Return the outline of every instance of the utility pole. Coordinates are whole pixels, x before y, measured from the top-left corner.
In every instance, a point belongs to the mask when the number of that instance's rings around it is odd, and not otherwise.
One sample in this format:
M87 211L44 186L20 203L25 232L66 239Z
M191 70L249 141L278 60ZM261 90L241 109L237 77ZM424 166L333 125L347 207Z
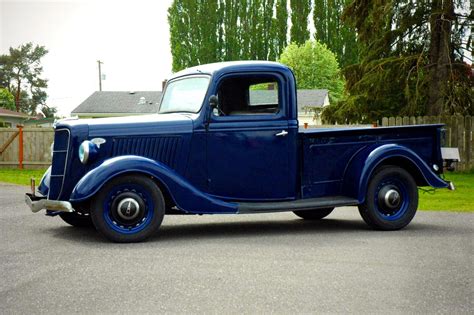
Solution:
M101 68L101 64L103 64L103 62L99 60L97 60L98 65L99 77L99 91L102 91L102 79Z

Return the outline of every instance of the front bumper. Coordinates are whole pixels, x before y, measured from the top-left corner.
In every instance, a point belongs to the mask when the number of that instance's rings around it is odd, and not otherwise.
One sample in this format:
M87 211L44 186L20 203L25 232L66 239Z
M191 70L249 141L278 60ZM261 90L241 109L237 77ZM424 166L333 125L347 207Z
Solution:
M25 193L25 202L34 213L38 212L44 209L49 210L61 212L75 212L70 202L65 201L49 200L45 197L40 197L29 193Z

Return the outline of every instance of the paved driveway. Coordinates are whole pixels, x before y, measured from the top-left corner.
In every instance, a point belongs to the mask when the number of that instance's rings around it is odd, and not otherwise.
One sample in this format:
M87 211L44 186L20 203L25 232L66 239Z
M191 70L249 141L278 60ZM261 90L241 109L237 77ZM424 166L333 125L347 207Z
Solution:
M69 227L59 219L29 212L23 202L24 187L0 184L0 313L135 313L139 312L198 313L338 313L472 313L474 296L473 273L474 215L437 212L419 212L409 227L398 232L378 232L367 229L355 208L340 208L323 221L315 223L306 222L289 213L233 216L169 216L165 218L160 234L146 243L132 244L115 244L107 242L93 230Z

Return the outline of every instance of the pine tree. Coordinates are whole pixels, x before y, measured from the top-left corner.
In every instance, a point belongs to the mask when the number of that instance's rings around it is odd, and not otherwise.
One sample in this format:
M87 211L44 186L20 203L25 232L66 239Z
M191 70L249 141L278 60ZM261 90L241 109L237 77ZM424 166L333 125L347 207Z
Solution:
M383 0L354 0L345 10L343 19L357 30L357 35L360 48L360 62L345 68L347 99L331 106L323 112L323 118L328 121L347 122L364 122L368 123L379 120L384 116L407 115L407 116L447 114L459 113L465 115L474 115L473 98L473 80L469 66L463 62L465 47L462 40L466 38L466 28L472 26L472 20L463 17L466 3L461 1L397 0L387 2Z
M38 105L45 105L47 95L44 89L47 88L47 80L41 78L43 69L41 63L41 59L49 52L44 46L34 45L31 43L27 43L16 48L10 47L9 54L0 56L0 82L2 87L8 90L14 97L16 111L20 111L28 113L35 113Z

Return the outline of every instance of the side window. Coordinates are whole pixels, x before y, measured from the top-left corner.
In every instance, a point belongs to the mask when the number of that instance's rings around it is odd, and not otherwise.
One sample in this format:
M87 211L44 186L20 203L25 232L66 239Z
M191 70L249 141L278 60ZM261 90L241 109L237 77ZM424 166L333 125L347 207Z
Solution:
M280 112L279 87L277 80L273 77L268 75L262 76L257 76L253 75L248 77L242 76L224 79L221 83L218 89L219 109L214 112L214 115L219 116L246 115L273 115Z
M274 113L278 112L279 105L278 94L278 83L274 81L273 82L269 82L250 85L248 93L249 93L248 105L251 111L257 112L268 113Z

